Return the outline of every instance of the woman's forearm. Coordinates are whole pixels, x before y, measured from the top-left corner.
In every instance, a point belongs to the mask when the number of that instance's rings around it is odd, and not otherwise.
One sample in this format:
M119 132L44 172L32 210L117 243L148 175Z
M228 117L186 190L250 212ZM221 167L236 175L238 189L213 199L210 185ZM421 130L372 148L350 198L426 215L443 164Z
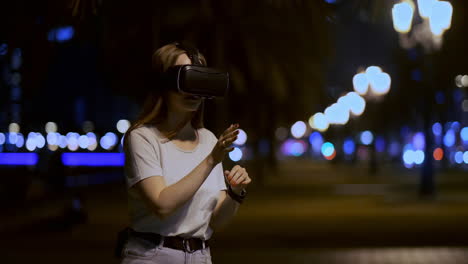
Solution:
M217 230L223 228L232 218L237 212L238 208L239 208L240 204L234 200L225 192L224 191L223 200L220 204L214 211L210 221L210 227Z
M159 206L158 205L159 210L158 215L164 218L171 214L192 198L197 191L209 175L213 169L216 165L209 154L205 159L188 174L177 182L171 185L164 188L159 194L158 198L157 198Z

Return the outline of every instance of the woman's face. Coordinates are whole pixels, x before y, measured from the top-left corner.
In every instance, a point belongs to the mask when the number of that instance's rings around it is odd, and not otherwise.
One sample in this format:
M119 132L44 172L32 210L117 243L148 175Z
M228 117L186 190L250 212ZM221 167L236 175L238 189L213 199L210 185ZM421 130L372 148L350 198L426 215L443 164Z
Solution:
M169 104L173 111L186 112L192 111L196 111L200 105L203 99L201 97L193 96L187 93L172 91L171 89L168 93ZM175 65L184 65L191 64L191 61L187 55L184 53L177 58Z

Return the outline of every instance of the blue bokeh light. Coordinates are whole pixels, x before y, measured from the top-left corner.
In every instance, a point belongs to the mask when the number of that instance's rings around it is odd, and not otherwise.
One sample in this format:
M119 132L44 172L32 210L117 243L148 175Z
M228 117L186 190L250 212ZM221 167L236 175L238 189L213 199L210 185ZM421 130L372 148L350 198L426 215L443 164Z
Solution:
M37 163L39 158L37 153L0 153L0 165L25 165L23 166L36 165Z
M424 162L425 156L424 152L421 150L417 150L415 151L414 152L414 163L419 165L423 163Z
M454 146L456 140L455 136L455 132L451 129L449 129L445 135L443 139L444 144L446 147L450 147Z
M316 153L320 153L323 142L324 141L322 136L319 132L315 131L316 132L311 133L309 137L309 143L311 144L312 148L312 150Z
M460 134L461 139L465 142L468 142L468 127L465 127L461 129Z
M356 147L354 142L351 138L348 138L344 141L343 145L343 149L344 153L348 155L352 155L354 152Z
M370 145L373 141L374 137L371 131L365 131L361 133L360 140L362 144L366 145Z
M234 151L233 149L230 153L229 151L229 156L232 161L236 162L242 159L243 154L241 150L241 149L237 148L239 147L234 147Z
M463 152L461 151L457 151L455 154L454 159L457 164L459 164L463 163Z
M432 127L432 132L433 130L434 135L438 136L442 135L442 126L441 124L437 122L438 123L434 123Z
M385 140L383 136L378 136L377 138L376 136L375 144L375 148L377 152L384 152L385 150L386 144Z
M416 150L424 150L425 146L425 137L424 133L420 132L417 132L413 137L413 145Z
M125 157L123 153L78 153L72 152L74 153L63 153L61 157L62 159L62 163L67 166L89 166L93 167L108 166L123 166L124 164Z
M323 155L326 157L332 156L335 151L335 148L333 144L330 142L325 142L322 146L321 150Z

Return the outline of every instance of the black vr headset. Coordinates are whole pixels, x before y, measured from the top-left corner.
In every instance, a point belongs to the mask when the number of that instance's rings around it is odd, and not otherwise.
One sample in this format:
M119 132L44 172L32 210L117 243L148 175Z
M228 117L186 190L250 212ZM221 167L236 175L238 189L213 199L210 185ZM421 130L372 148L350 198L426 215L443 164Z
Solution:
M161 84L163 88L202 97L207 99L211 99L215 97L224 97L226 94L229 87L229 74L209 67L203 66L198 55L199 53L197 49L187 44L175 43L178 48L182 49L186 52L192 63L189 65L179 65L171 67L161 75Z

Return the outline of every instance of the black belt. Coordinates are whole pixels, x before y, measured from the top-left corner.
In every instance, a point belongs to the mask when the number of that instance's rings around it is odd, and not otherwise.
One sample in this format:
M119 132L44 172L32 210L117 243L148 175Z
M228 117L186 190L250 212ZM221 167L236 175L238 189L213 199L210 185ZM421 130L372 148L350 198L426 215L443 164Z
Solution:
M163 246L166 247L192 253L198 250L208 247L208 240L203 240L199 238L185 238L178 236L165 236L164 239ZM138 237L143 239L148 240L158 245L159 245L162 237L160 234L148 232L138 232L132 229L129 229L129 235L131 236Z

